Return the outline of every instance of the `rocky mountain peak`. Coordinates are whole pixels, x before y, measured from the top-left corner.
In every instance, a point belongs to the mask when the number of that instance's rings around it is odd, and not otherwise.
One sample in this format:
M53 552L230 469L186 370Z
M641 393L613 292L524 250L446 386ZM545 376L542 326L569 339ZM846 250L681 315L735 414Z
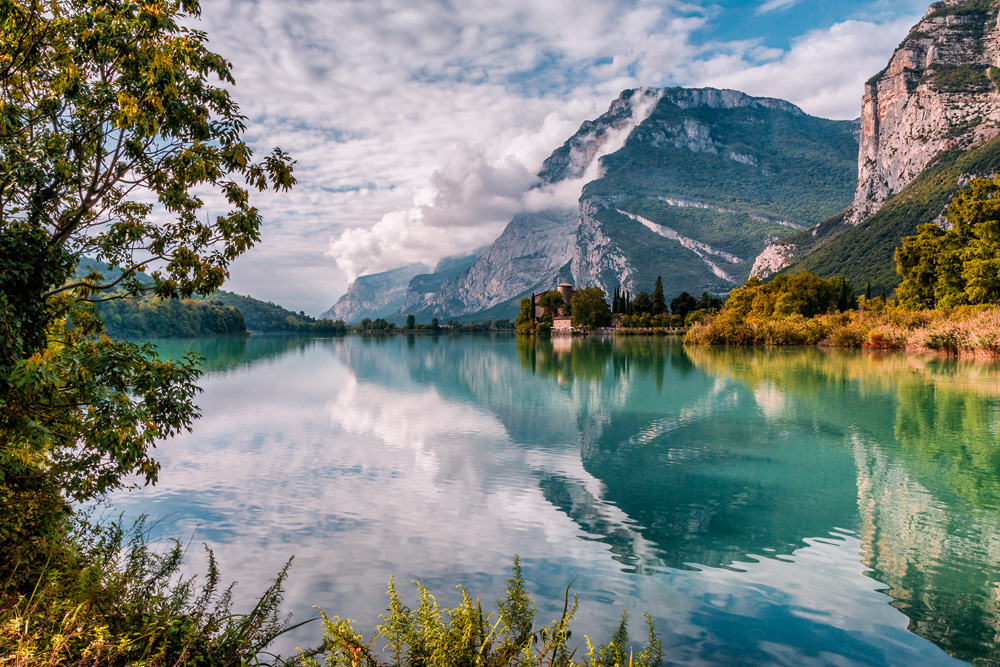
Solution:
M933 4L896 51L887 67L866 84L862 107L861 145L859 159L859 184L848 222L859 224L878 211L891 196L901 191L943 151L975 148L1000 134L1000 7L995 0L945 0Z
M739 91L727 89L701 88L668 88L662 91L661 103L671 104L682 109L709 108L716 109L732 109L758 106L798 114L803 114L802 110L790 102L771 98L760 98L751 96Z

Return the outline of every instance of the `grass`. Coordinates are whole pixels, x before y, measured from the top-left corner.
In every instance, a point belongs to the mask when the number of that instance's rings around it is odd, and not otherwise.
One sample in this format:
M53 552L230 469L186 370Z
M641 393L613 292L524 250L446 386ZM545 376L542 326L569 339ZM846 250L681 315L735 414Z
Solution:
M389 605L371 639L367 641L353 628L352 621L323 615L324 633L321 662L315 657L303 656L302 667L508 667L652 667L662 663L662 647L651 618L646 614L647 641L639 650L630 646L627 611L607 644L595 644L586 636L583 642L574 642L570 626L578 608L575 595L572 600L567 586L561 616L543 628L536 625L536 610L526 590L522 570L516 557L512 575L507 582L505 596L494 604L495 610L486 615L478 598L474 601L470 594L461 586L462 600L458 607L441 609L433 594L418 582L414 582L419 594L419 604L413 609L402 602L391 579L388 590Z
M864 303L861 310L805 318L801 316L739 319L726 317L725 312L716 317L693 325L685 339L686 343L696 345L755 345L793 346L819 345L829 347L907 350L917 352L933 352L961 356L1000 356L1000 307L964 307L935 311L909 311L876 298Z
M233 602L234 585L223 587L214 554L206 547L207 571L202 577L186 577L180 572L185 549L177 540L152 541L149 528L142 520L126 531L119 523L95 524L81 518L66 518L50 536L48 551L27 559L0 564L0 667L244 667L248 666L317 667L394 667L411 666L444 667L652 667L661 663L662 649L651 619L646 615L647 639L644 647L631 647L625 613L607 644L573 641L570 626L578 605L567 588L561 616L547 625L539 625L517 558L503 597L490 614L462 587L462 601L455 609L441 608L433 595L416 581L420 603L412 609L403 603L390 580L388 608L370 641L364 641L349 621L321 613L323 636L321 646L284 658L268 650L276 638L316 618L293 625L280 611L290 559L248 611L236 611Z
M250 611L238 612L233 610L233 586L223 587L213 553L206 549L207 571L202 580L182 576L183 547L178 541L154 542L142 521L126 531L119 524L97 525L80 518L64 523L43 561L17 563L8 573L0 595L0 666L9 667L90 665L94 667L201 665L219 667L265 664L274 659L266 650L273 640L293 627L279 612L289 561Z

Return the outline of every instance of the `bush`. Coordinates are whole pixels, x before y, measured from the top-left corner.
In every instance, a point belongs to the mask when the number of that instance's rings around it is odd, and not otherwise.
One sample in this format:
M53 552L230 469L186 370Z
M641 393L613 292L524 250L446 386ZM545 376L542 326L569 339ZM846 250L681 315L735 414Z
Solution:
M662 648L650 617L646 614L647 644L640 652L630 649L626 613L608 644L595 645L586 637L587 652L582 662L574 660L580 646L572 647L570 625L578 607L576 597L570 602L568 587L561 617L541 628L535 628L535 608L527 593L519 561L515 559L512 577L508 580L504 597L495 603L496 611L485 616L478 598L475 603L467 591L461 586L462 602L453 609L441 609L435 597L417 581L419 605L411 609L401 602L392 579L388 587L389 607L369 642L353 629L352 621L323 615L324 637L320 652L324 667L395 667L423 665L437 667L501 667L516 665L526 667L570 667L581 665L592 667L652 667L662 662ZM302 657L302 667L321 667L315 656Z
M288 562L250 612L239 614L232 609L232 586L221 588L219 572L212 551L207 550L208 571L203 583L180 576L183 546L174 540L165 545L152 543L142 521L126 531L118 523L100 527L78 519L64 524L62 538L54 544L42 566L23 563L35 586L27 595L5 581L0 598L0 663L16 665L89 665L113 667L131 665L153 667L178 665L230 667L256 663L266 647L288 628L287 620L278 614Z

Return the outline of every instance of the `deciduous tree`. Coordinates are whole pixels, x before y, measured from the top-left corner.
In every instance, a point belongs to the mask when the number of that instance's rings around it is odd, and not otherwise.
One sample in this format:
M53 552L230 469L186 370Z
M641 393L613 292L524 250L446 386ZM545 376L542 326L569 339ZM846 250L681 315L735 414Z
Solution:
M90 306L112 289L133 296L149 291L166 298L212 293L224 283L230 262L258 242L261 216L251 202L251 192L292 187L292 161L277 148L259 162L244 139L245 121L228 90L233 83L230 64L207 48L207 35L191 27L200 12L198 0L1 0L0 27L0 493L11 508L41 486L60 489L65 496L82 500L120 486L134 473L147 482L156 481L158 466L149 452L158 440L188 428L198 413L193 403L197 373L193 360L173 364L159 359L151 347L106 339ZM113 277L94 272L74 278L74 268L84 254L117 268ZM154 278L150 286L137 278L144 269ZM207 215L206 201L217 214Z

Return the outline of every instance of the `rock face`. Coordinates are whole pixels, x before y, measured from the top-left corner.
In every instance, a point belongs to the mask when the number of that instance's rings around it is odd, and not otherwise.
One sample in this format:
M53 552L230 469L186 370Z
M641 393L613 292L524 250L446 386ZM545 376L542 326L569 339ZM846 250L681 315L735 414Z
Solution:
M348 323L357 322L366 317L374 319L380 317L389 317L398 311L406 295L411 280L417 275L427 273L430 267L418 263L385 272L361 277L351 283L348 290L331 309L320 316L324 319L340 319Z
M752 97L737 91L708 89L665 89L650 116L633 130L622 149L601 160L602 176L586 186L580 205L580 224L572 266L573 279L579 285L597 285L609 293L619 286L630 292L651 291L657 276L662 276L665 293L675 295L681 292L724 294L748 278L757 256L770 244L793 230L807 229L847 206L855 189L857 142L854 123L816 119L786 101Z
M756 259L750 273L750 278L766 279L776 274L791 263L795 255L796 246L790 244L775 243L767 247Z
M422 304L436 313L460 316L485 310L543 286L556 285L572 257L572 248L579 222L575 210L518 214L508 225L500 236L471 268L460 274Z
M570 278L569 266L573 257L580 221L579 211L575 207L517 214L498 238L471 267L443 285L440 290L406 306L425 320L432 316L464 316L481 312L517 299L534 291L547 290ZM583 123L579 131L545 161L539 175L539 191L567 181L581 181L594 172L598 162L606 153L619 148L630 131L645 119L661 95L661 90L626 90L600 118Z
M922 21L912 30L893 56L887 68L866 84L863 102L858 188L848 222L857 225L878 211L885 202L908 185L943 151L954 149L968 150L984 143L1000 134L1000 69L1000 29L997 5L989 0L945 0L932 5Z

